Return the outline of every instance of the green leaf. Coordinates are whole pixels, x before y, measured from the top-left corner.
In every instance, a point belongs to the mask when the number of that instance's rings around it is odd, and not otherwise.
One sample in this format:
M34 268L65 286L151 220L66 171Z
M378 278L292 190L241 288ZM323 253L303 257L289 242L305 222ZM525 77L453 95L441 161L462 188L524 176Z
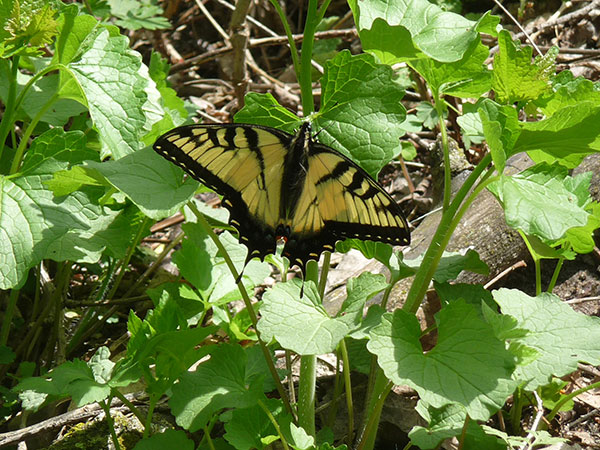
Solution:
M269 126L294 134L296 129L301 124L301 119L279 104L275 98L270 93L262 94L250 92L245 97L245 104L243 108L235 114L234 119L235 123L244 123Z
M424 450L436 448L440 443L443 440L460 434L466 418L466 412L464 408L457 404L450 404L437 408L429 407L421 401L417 406L417 410L428 422L428 427L414 426L408 434L412 444Z
M43 377L27 378L21 381L14 389L18 391L25 391L30 390L55 396L63 397L70 396L77 407L91 403L100 401L106 399L110 393L110 388L107 384L96 381L92 370L89 365L78 359L61 364Z
M12 348L5 345L0 345L0 364L5 365L12 363L15 359L16 354L14 352Z
M507 30L502 30L498 37L499 52L494 59L494 63L492 87L496 93L498 102L505 104L510 104L521 101L528 101L537 99L541 94L550 89L550 76L554 71L549 69L547 61L537 59L532 64L532 47L518 48Z
M539 390L540 397L542 398L544 407L551 410L563 399L568 395L563 392L569 392L568 387L570 383L569 381L564 381L558 378L553 378L551 382L541 387ZM559 411L571 411L574 407L574 401L572 397L560 406Z
M108 188L111 186L103 175L99 171L83 166L75 166L70 169L55 171L52 178L44 183L53 193L55 197L62 197L70 194L76 191L81 190L86 186L104 187Z
M45 0L14 0L2 2L3 9L1 27L3 32L0 36L2 43L0 54L4 59L17 55L26 56L36 56L40 54L40 48L51 43L52 38L57 34L57 23L54 17L56 12Z
M216 439L212 439L211 442L207 442L198 446L196 450L238 450L225 441L223 438L218 438Z
M115 363L110 360L110 351L108 347L102 346L95 353L90 360L88 364L92 371L94 378L98 383L105 384L109 382Z
M600 105L600 85L582 77L575 78L573 74L570 70L566 70L557 74L552 83L552 92L547 92L539 98L534 101L535 105L539 107L546 116L551 116L564 107L577 105L583 102L592 102L596 105Z
M488 433L489 428L481 425L474 421L470 421L468 425L463 448L468 449L504 450L507 448L506 442L500 438L491 433Z
M98 154L86 147L86 139L84 134L79 131L74 131L66 132L59 128L53 128L44 133L36 138L27 152L20 170L21 175L39 175L48 174L71 167L86 160L98 160Z
M79 10L78 6L74 4L64 6L58 19L58 26L60 33L56 41L55 52L52 59L52 63L60 63L66 65L73 61L85 51L91 43L91 40L107 26L100 24L96 18L87 14L79 14ZM65 74L61 72L61 78Z
M409 63L419 74L423 76L429 85L430 89L439 95L446 94L465 98L478 97L491 89L491 71L484 65L489 53L489 48L483 45L479 38L474 40L468 50L460 60L452 62L439 62L433 59L425 58L418 59Z
M150 148L146 148L115 161L109 161L101 163L88 163L88 167L96 170L103 175L116 188L124 193L148 216L157 220L171 216L190 200L198 186L197 182L189 177L184 179L182 170L157 154Z
M513 108L509 106L501 106L489 99L485 99L479 103L478 111L481 122L482 130L489 146L493 161L499 173L503 172L507 156L511 151L515 144L520 132L517 111Z
M156 433L149 437L140 441L135 445L134 450L160 450L170 448L181 450L194 450L195 446L194 442L187 438L185 431L179 430L168 429L164 431Z
M272 339L276 339L282 347L293 351L301 355L314 355L332 352L349 331L348 324L329 316L325 310L318 303L318 295L312 282L304 282L304 295L300 298L300 288L299 283L287 282L276 285L264 293L260 310L261 317L258 323L258 328L263 339L268 342Z
M475 104L465 103L463 106L463 114L456 119L461 129L463 140L465 144L465 148L470 148L472 144L481 144L485 139L481 118L477 111L480 101Z
M368 351L366 347L368 334L364 339L346 339L346 344L348 352L350 364L350 370L358 372L368 376L371 368L372 355ZM382 318L380 314L379 319Z
M182 226L187 235L182 244L182 248L173 255L173 261L178 267L183 277L191 282L211 304L223 304L233 300L238 300L241 296L232 274L223 257L219 255L217 247L208 236L202 226L189 222ZM258 284L263 282L270 272L268 264L255 260L251 261L244 267L248 248L238 242L230 233L224 232L218 237L221 241L238 272L245 271L242 280L249 292Z
M580 254L589 253L595 249L594 233L600 226L600 203L594 202L587 205L586 210L590 213L587 224L582 227L573 227L567 230L565 239L557 242L558 245L563 245L563 247L572 248L572 250Z
M392 257L393 249L389 244L378 242L355 239L348 239L336 243L336 251L346 253L352 249L358 249L367 259L375 259L388 267Z
M380 170L400 152L399 138L404 132L401 126L407 113L400 102L405 92L394 80L395 75L390 67L376 63L371 54L353 55L348 51L342 51L326 63L321 81L322 89L322 106L320 112L315 115L314 121L317 125L319 141L334 148L350 157L375 178Z
M110 7L111 14L117 18L115 22L118 26L131 30L145 29L149 30L166 29L172 26L166 17L162 17L164 13L163 9L156 4L156 0L108 0Z
M417 158L417 149L411 142L403 141L401 143L401 154L402 158L406 161L411 161Z
M486 425L481 425L481 427L488 436L495 436L501 439L504 443L504 448L511 448L522 447L529 444L532 449L541 445L549 445L567 442L565 439L551 436L548 432L543 430L531 431L531 435L526 437L510 435L502 431ZM480 447L469 447L472 448L482 448ZM544 447L548 449L552 447Z
M412 444L417 446L422 450L437 448L442 440L455 436L460 436L463 430L467 416L465 410L459 405L454 404L445 406L441 408L434 408L420 401L417 406L417 410L430 424L426 427L416 426L408 433ZM499 439L491 435L487 435L477 422L470 420L466 428L466 432L462 442L464 443L463 448L468 449L506 450L506 444Z
M458 252L444 252L433 277L436 282L443 283L455 279L464 269L475 273L485 274L489 273L489 268L486 263L481 260L478 254L475 250L469 249L469 250ZM421 265L423 256L422 254L418 258L409 260L404 260L402 265L405 266L409 275L416 272L417 268Z
M30 147L31 156L23 167L29 174L24 176L0 177L0 289L8 289L22 284L29 269L45 258L57 261L72 260L83 262L96 262L105 248L111 244L112 233L105 234L120 212L98 206L96 201L103 190L88 189L57 199L45 185L51 180L53 171L79 162L77 158L86 157L85 141L79 132L65 132L60 129L52 129L38 137Z
M368 46L363 42L364 51L376 50L380 44L386 45L386 41L380 38L394 36L389 34L380 35L381 31L374 36L369 36L369 32L377 18L383 19L391 28L400 25L408 30L415 46L419 48L424 54L438 61L451 62L460 60L478 35L477 30L478 23L469 20L455 13L447 12L425 0L416 0L390 3L384 0L367 0L361 1L353 0L349 2L352 9L359 34L362 42L368 36L367 42L376 44L375 48ZM407 35L400 36L396 35L394 40L390 41L397 45L407 40Z
M556 161L568 168L576 167L588 154L600 151L600 135L597 131L597 127L600 122L600 107L597 102L589 101L583 101L574 105L570 105L560 109L547 119L535 122L526 122L521 124L522 130L513 149L513 153L525 151L537 162L545 161L551 163Z
M49 74L34 81L30 87L25 93L16 115L17 120L25 120L29 122L40 114L39 120L57 127L63 126L72 117L82 113L87 110L83 105L71 99L57 97L59 84L59 75L55 74ZM8 96L9 84L13 82L7 75L0 78L0 96L6 105ZM33 79L33 75L17 73L17 95L23 94L23 87ZM7 60L0 60L0 70L9 74L10 70Z
M381 306L377 304L372 304L367 311L367 315L363 319L359 327L350 332L347 336L357 340L368 338L371 330L381 322L381 318L385 311Z
M589 194L585 185L572 182L582 176L569 177L566 169L556 164L552 166L543 163L532 167L514 176L502 176L489 187L503 205L507 224L511 227L520 230L529 235L534 235L546 241L553 241L564 237L567 230L573 227L582 227L587 226L589 215L585 208L586 204L589 200Z
M600 318L592 317L573 311L571 307L552 294L544 293L536 297L531 297L520 291L502 288L492 294L504 313L510 315L517 319L519 327L529 331L528 335L517 341L536 350L539 354L538 358L529 364L517 367L513 377L519 381L525 390L533 390L548 383L552 376L561 377L576 370L578 361L596 365L600 363Z
M294 450L308 450L314 448L315 442L313 437L311 436L301 427L296 426L293 422L289 422L289 428L291 437L290 444Z
M202 428L206 424L213 414L224 408L244 408L252 406L262 395L262 379L255 379L251 382L247 379L246 368L246 358L243 348L237 345L223 344L212 348L210 359L200 364L194 372L188 372L182 375L179 382L173 386L169 404L178 424L192 432Z
M439 118L438 114L436 110L430 102L419 102L416 108L416 115L417 119L422 123L425 128L433 129L437 126L439 122Z
M151 146L159 136L177 126L181 125L188 116L188 112L185 107L184 101L178 97L176 91L170 87L167 81L167 77L169 73L170 66L166 60L162 58L159 53L152 52L149 67L149 74L152 80L156 83L156 87L160 94L160 98L164 111L164 115L161 120L154 124L151 132L144 137L144 143Z
M417 317L402 310L384 314L381 325L373 329L367 348L378 357L378 363L388 378L398 385L406 384L416 389L422 400L437 408L456 402L463 406L471 418L478 420L486 420L502 406L515 387L515 383L509 378L514 369L513 357L505 348L504 343L496 338L491 327L480 318L477 309L461 301L456 301L441 310L436 317L438 325L438 344L425 354L420 343L421 331Z
M491 307L495 305L494 301L490 292L481 285L477 284L457 283L451 284L447 282L442 283L435 280L434 285L435 289L439 296L442 306L447 305L456 300L461 299L465 300L468 303L480 309L482 302Z
M423 56L419 50L413 43L410 32L403 25L391 26L384 20L380 18L376 18L372 23L370 29L361 30L359 34L362 46L365 51L374 55L383 64L391 65L402 62L416 59Z
M384 276L367 273L363 273L359 278L349 280L347 287L348 295L336 317L332 318L319 303L317 294L313 283L306 282L304 286L304 296L300 298L300 290L298 284L289 282L280 284L265 292L260 309L261 317L258 324L258 328L264 340L268 341L274 338L285 348L302 355L324 354L333 351L342 339L352 331L359 328L365 302L374 295L387 287Z
M94 125L98 131L102 145L102 159L109 154L118 159L140 149L143 135L151 129L153 123L158 122L162 117L162 109L159 104L160 95L153 81L149 79L147 67L142 63L140 55L129 48L129 39L123 36L111 37L106 29L97 36L88 50L83 53L78 61L69 64L70 69L83 91Z
M252 405L251 407L242 409L238 408L234 410L225 421L225 433L224 438L238 450L264 449L269 445L264 442L264 438L278 433L263 409L257 405ZM282 401L276 399L269 399L263 402L265 407L277 418L283 411Z

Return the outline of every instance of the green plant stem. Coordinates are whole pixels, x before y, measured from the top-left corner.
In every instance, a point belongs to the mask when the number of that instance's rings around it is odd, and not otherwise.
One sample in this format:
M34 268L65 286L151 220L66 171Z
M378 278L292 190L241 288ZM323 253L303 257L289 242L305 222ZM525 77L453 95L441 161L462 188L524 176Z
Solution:
M379 395L372 408L369 409L368 419L364 431L360 437L360 441L356 447L356 450L368 450L373 449L377 432L379 422L385 399L393 387L393 383L387 382ZM384 381L384 376L380 378Z
M333 392L332 398L329 404L329 408L328 415L325 426L331 428L333 427L337 415L338 401L344 384L341 380L340 369L340 365L339 348L338 350L336 360L336 369L334 381Z
M304 117L308 117L314 110L314 100L312 90L312 65L311 65L314 42L314 36L318 23L317 0L309 0L303 38L301 51L300 72L299 82L301 90L301 96L303 112Z
M5 110L6 112L0 124L0 159L2 156L2 152L4 147L4 143L8 134L13 127L14 115L19 108L26 95L36 81L44 76L48 73L56 70L65 69L67 68L61 64L54 64L37 73L28 81L15 100L16 90L17 84L16 77L18 69L19 59L17 55L13 60L13 64L11 67L11 77L9 81L9 93ZM13 97L11 99L11 88L15 90L12 93ZM27 142L27 138L21 140Z
M459 443L458 450L462 450L464 445L465 440L468 427L470 421L470 417L467 415L464 422L459 440Z
M264 357L281 399L285 405L286 409L293 417L295 416L288 397L282 384L274 364L273 360L266 344L261 338L257 326L258 320L244 285L240 279L237 284L239 290L251 321L256 332L258 341ZM238 280L239 275L230 257L225 248L209 224L193 202L188 202L188 206L197 218L198 222L204 229L218 248L219 253L224 259L227 266L235 279Z
M323 253L323 263L321 271L321 275L319 281L318 289L319 295L321 299L323 298L326 286L327 281L327 277L330 266L331 257L331 253L327 251Z
M316 20L315 18L316 26L318 26L319 24L323 19L325 14L328 7L331 2L331 0L325 0L322 4L317 13Z
M13 317L16 307L17 302L19 295L20 290L18 289L11 290L5 312L3 316L2 324L2 328L0 334L0 346L4 346L7 344Z
M302 355L300 362L299 382L298 391L298 424L310 435L314 437L316 432L315 425L315 403L316 381L316 355ZM319 280L318 263L314 260L309 260L306 265L303 282L312 281L317 286L319 286ZM319 292L319 298L322 304L322 296Z
M160 267L161 262L163 261L173 248L177 246L182 240L184 236L184 232L181 232L173 239L171 241L158 256L150 265L147 269L135 282L126 292L123 297L126 298L130 296L149 276L153 271Z
M561 255L558 259L556 266L549 284L547 290L547 292L552 293L553 290L555 286L563 264L565 259L564 256Z
M444 168L444 176L443 211L445 211L449 208L451 196L451 173L449 150L447 130L445 125L443 103L437 90L433 93L434 99L434 104L436 112L438 116L440 133L442 137L442 145Z
M535 278L536 296L541 294L541 261L537 254L533 248L526 234L521 230L517 230L523 240L529 252L532 257L534 263L535 273Z
M353 404L352 387L350 373L350 365L346 343L344 339L340 343L340 350L342 355L344 380L346 396L346 401L348 412L348 436L346 441L350 447L351 444L352 446L354 429L354 413Z
M203 426L204 436L204 437L206 440L210 449L211 450L216 450L213 442L211 437L210 436L210 431L211 431L206 425L204 428Z
M415 314L429 286L441 258L454 230L474 200L479 194L490 182L489 178L494 171L491 167L483 177L480 177L491 161L491 157L488 153L480 162L465 182L443 215L440 224L417 272L403 309ZM387 380L382 370L374 365L377 358L373 357L371 369L376 371L373 389L367 392L368 401L365 414L369 417L369 421L373 420L376 404L373 403L373 399L381 399L384 394L385 387L383 380ZM373 449L374 441L374 435L368 444L364 445L364 450ZM367 435L368 425L365 429L364 435ZM369 377L370 383L373 376L372 372ZM479 180L477 186L472 190L473 186ZM377 417L377 426L379 420Z
M96 308L87 308L77 327L73 336L67 345L65 353L67 358L79 345L87 335L88 329L93 320L96 315ZM101 283L94 293L94 300L99 302L104 300L109 289L110 283L113 278L116 267L112 259L109 259L109 264ZM99 326L99 321L91 326L94 327Z
M315 436L315 399L316 377L316 355L301 355L299 378L298 407L298 423L306 432L310 436Z
M297 79L300 80L300 66L299 57L294 38L290 27L286 17L280 5L279 4L278 0L270 0L270 2L273 6L278 14L281 22L286 34L293 64Z
M154 395L150 395L147 415L146 416L146 421L141 423L144 423L144 429L143 438L149 438L152 427L152 421L153 413L154 409L160 398L160 395L152 394Z
M387 304L388 301L393 287L395 283L390 282L392 283L389 283L384 292L382 298L381 306L383 310L386 310Z
M536 296L540 295L542 290L541 281L541 259L537 258L534 258L535 275L536 289Z
M522 415L523 403L524 405L523 396L523 392L521 388L517 388L513 395L513 405L510 412L512 430L513 434L518 435L521 433L521 428L520 423Z
M140 223L135 237L132 243L129 247L127 253L125 257L121 262L116 279L107 297L108 301L113 298L126 272L126 270L133 255L139 244L144 236L143 235L147 228L148 223L151 219L146 216Z
M32 121L27 127L22 137L11 164L10 174L16 173L20 168L29 139L35 128L45 113L59 98L58 94L54 94L44 105L35 116Z
M271 412L261 400L258 400L258 404L263 410L273 425L280 438L284 450L289 450L289 447L283 433L282 432L277 421Z
M379 376L381 376L380 370L377 363L377 358L375 355L371 355L370 367L369 372L365 400L365 410L369 412L372 405L372 400L375 389L375 385ZM385 311L390 294L394 284L391 282L385 290L382 299L381 306ZM364 430L369 414L363 414L362 419L361 430Z
M147 419L142 413L132 402L127 399L125 395L121 393L117 388L111 388L111 394L120 400L125 405L129 408L129 409L136 417L140 422L140 423L145 424Z
M296 395L295 390L294 379L292 369L292 362L291 353L289 350L285 350L285 358L286 370L288 374L287 378L289 397L291 404L295 404Z
M563 397L559 400L551 411L546 417L546 419L548 422L552 421L563 405L570 400L581 394L585 392L593 389L600 388L600 381L597 382L582 388L578 389Z
M367 395L360 436L360 440L364 450L369 450L373 449L380 418L381 410L377 410L379 401L385 401L385 398L389 392L388 387L389 381L381 369L377 365L377 357L372 354L371 369L373 372L369 374L370 379L374 380L371 390Z
M100 406L101 406L105 413L105 418L116 450L121 450L120 444L114 427L114 421L110 413L110 406L111 398L109 397L108 399L99 402Z
M10 72L7 77L8 79L8 93L4 111L5 111L2 121L0 123L0 158L1 160L6 139L12 127L13 117L16 111L16 106L15 99L16 101L17 79L16 81L18 70L20 57L17 54L12 60Z
M453 223L458 224L458 221L454 221L455 215L469 192L491 161L491 155L487 154L478 164L459 190L448 208L444 213L434 236L424 256L421 264L416 274L412 285L407 296L403 309L410 312L415 313L425 295L445 248L444 241L448 242L453 231L451 227Z

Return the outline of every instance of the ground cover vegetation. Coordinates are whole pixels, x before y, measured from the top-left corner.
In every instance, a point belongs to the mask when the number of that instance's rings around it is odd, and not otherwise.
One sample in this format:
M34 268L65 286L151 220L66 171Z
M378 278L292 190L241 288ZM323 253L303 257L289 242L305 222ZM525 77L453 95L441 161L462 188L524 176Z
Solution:
M6 0L1 4L0 59L0 298L1 302L0 365L3 431L0 444L42 446L37 420L66 417L65 406L98 405L112 448L254 449L376 449L385 400L401 385L411 390L419 418L395 448L537 448L567 439L560 425L561 412L574 410L574 399L599 387L600 319L577 311L552 292L564 263L597 250L593 234L600 226L600 204L590 195L591 172L574 175L570 170L600 150L600 85L557 66L559 48L551 45L543 51L514 39L502 10L462 13L460 3L358 1L340 2L308 0L301 5L240 1L231 13L218 2L174 2L164 7L153 1L84 2ZM197 118L272 126L292 133L308 117L318 140L349 156L375 178L384 167L419 168L423 159L406 136L437 136L442 150L441 218L427 251L412 261L385 244L354 240L337 243L340 253L354 248L388 268L385 274L363 273L346 281L346 296L337 312L326 309L325 289L330 260L327 254L320 269L309 263L304 279L287 277L291 270L280 255L249 263L236 284L247 253L227 223L227 211L209 205L216 197L151 149L160 134ZM525 241L535 267L533 296L518 289L452 283L462 271L487 272L487 266L474 251L445 252L448 241L470 205L484 189L491 191L503 209L506 221ZM450 150L453 140L466 148L471 168L461 187L452 193ZM335 353L334 385L326 401L318 395L317 358ZM433 326L424 329L416 314L430 289L437 293L441 305ZM401 308L386 308L394 285L407 278L413 278ZM510 157L525 153L534 161L529 168L513 175L504 170ZM567 377L584 367L593 375L575 389ZM362 397L358 400L355 374L363 373ZM542 277L541 264L555 267L549 280ZM262 20L279 32L266 38ZM165 258L177 269L175 277L165 271ZM161 234L170 224L174 234Z

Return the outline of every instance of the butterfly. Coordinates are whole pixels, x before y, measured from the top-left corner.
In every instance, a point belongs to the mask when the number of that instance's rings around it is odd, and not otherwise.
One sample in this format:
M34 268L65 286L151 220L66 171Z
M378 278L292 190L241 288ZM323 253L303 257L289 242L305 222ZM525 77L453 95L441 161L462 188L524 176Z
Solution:
M304 271L308 259L318 260L323 251L334 251L336 241L352 238L383 242L394 245L408 245L410 241L409 226L398 204L367 172L343 154L312 139L310 122L304 122L295 135L270 127L246 124L198 124L178 127L161 136L152 147L157 153L181 167L192 177L222 195L222 203L230 212L229 224L239 232L239 241L248 248L246 263L256 257L263 261L266 255L275 253L278 242L284 244L282 254Z

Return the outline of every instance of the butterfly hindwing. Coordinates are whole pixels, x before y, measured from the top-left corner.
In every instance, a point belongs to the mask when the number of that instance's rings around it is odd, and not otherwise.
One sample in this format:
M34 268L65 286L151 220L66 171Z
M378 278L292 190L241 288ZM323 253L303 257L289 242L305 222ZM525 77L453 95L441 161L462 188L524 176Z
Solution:
M358 165L348 158L327 146L312 141L308 147L307 169L301 196L296 206L292 221L292 235L305 237L286 247L294 263L317 258L323 250L334 251L336 241L351 238L355 238L385 242L394 245L408 245L410 241L408 224L400 208L389 194ZM308 134L305 139L311 139Z
M318 259L323 250L334 251L336 241L348 238L356 238L386 242L393 245L407 245L410 240L408 225L399 207L388 193L360 167L347 157L329 147L313 141L310 134L310 127L307 121L295 136L276 129L253 125L235 124L195 125L179 127L160 137L153 147L158 153L180 166L192 176L223 196L223 204L230 212L230 224L238 230L240 241L249 248L248 260L254 257L262 259L267 255L275 252L277 240L282 237L286 241L283 253L290 261L303 269L309 259Z

